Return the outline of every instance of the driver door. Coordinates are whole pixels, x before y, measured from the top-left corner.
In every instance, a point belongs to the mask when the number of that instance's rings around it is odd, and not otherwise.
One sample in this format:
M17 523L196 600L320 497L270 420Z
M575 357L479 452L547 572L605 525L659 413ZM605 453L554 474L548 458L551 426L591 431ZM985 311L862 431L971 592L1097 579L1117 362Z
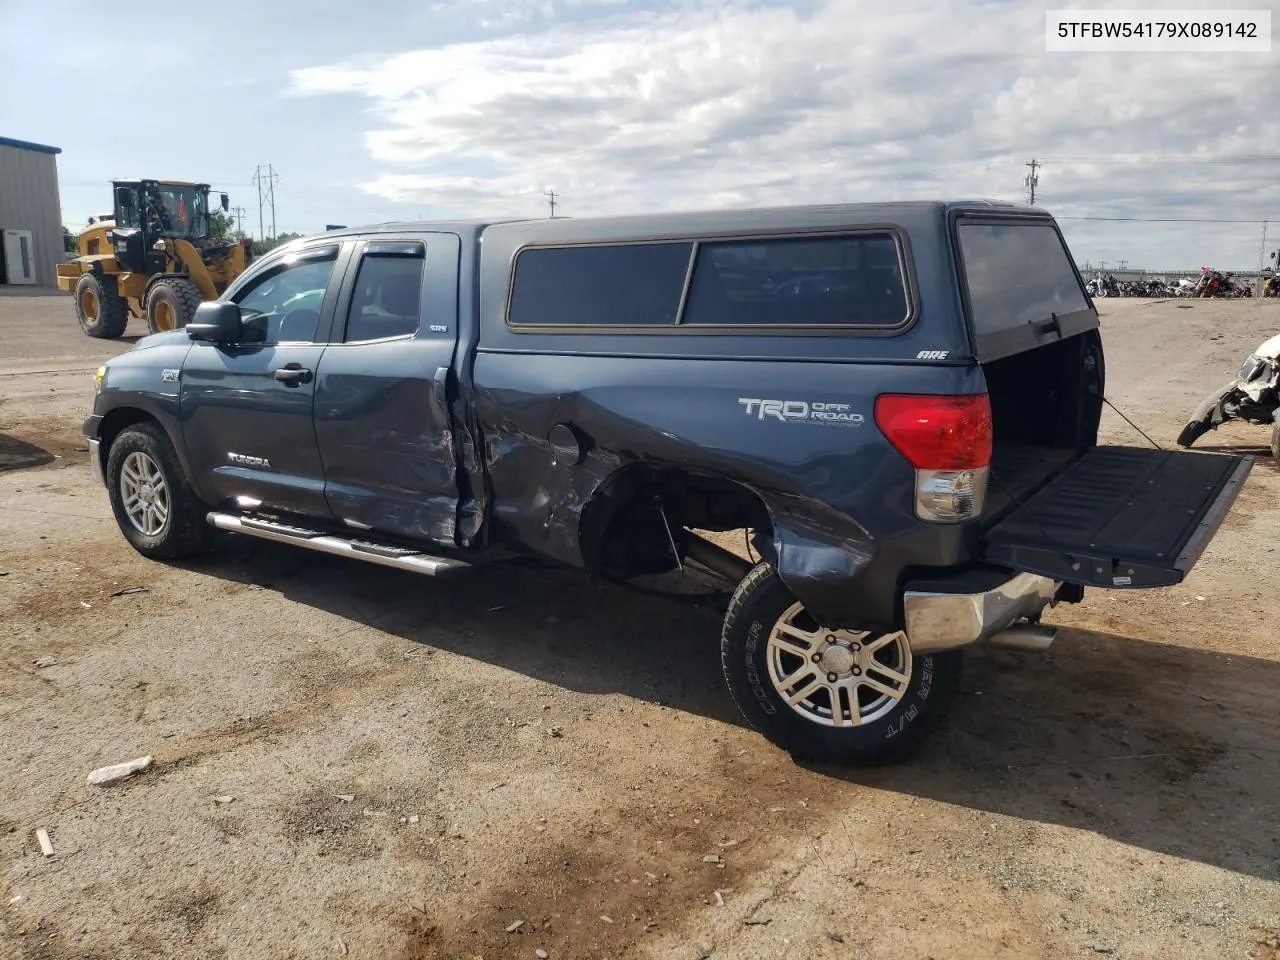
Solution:
M221 504L233 499L260 503L259 509L332 519L324 490L324 474L312 418L315 377L326 342L347 253L339 243L308 247L263 272L231 298L241 306L244 334L237 344L194 343L182 370L181 413L184 436L196 488L206 503Z

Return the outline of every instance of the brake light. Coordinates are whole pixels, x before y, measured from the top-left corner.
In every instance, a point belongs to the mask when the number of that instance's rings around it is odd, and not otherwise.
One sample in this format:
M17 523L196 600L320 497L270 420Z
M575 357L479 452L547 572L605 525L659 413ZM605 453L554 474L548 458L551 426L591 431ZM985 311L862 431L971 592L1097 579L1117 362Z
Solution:
M882 395L876 399L875 414L877 425L894 447L917 469L946 470L976 469L990 465L992 446L992 422L988 394L970 396Z
M992 419L988 394L962 396L906 395L881 395L875 403L875 420L885 436L916 470L915 512L919 518L933 522L959 522L980 515L984 502L992 450Z

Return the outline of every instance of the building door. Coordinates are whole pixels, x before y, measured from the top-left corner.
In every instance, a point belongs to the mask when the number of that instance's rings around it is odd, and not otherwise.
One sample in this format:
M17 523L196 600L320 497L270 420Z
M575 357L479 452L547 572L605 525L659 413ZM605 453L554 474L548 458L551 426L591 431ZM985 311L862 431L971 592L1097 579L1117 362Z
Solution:
M36 284L33 237L31 230L15 229L4 229L3 234L5 273L8 284Z

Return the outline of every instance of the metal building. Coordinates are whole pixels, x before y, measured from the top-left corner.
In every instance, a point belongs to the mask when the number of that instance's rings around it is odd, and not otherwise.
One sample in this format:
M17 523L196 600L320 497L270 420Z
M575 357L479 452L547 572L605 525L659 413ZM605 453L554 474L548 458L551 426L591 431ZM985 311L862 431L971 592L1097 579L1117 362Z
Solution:
M63 258L63 238L56 158L61 148L0 137L0 284L33 284L46 287L55 287L56 265Z

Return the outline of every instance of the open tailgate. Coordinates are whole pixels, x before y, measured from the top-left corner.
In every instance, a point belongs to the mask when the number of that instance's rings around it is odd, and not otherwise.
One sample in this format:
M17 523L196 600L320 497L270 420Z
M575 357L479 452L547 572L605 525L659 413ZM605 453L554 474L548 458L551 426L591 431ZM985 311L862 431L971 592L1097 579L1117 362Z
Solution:
M1220 525L1251 469L1253 458L1130 447L1103 446L1091 450L1018 506L985 534L984 557L993 563L1079 585L1115 588L1165 587L1182 581Z

